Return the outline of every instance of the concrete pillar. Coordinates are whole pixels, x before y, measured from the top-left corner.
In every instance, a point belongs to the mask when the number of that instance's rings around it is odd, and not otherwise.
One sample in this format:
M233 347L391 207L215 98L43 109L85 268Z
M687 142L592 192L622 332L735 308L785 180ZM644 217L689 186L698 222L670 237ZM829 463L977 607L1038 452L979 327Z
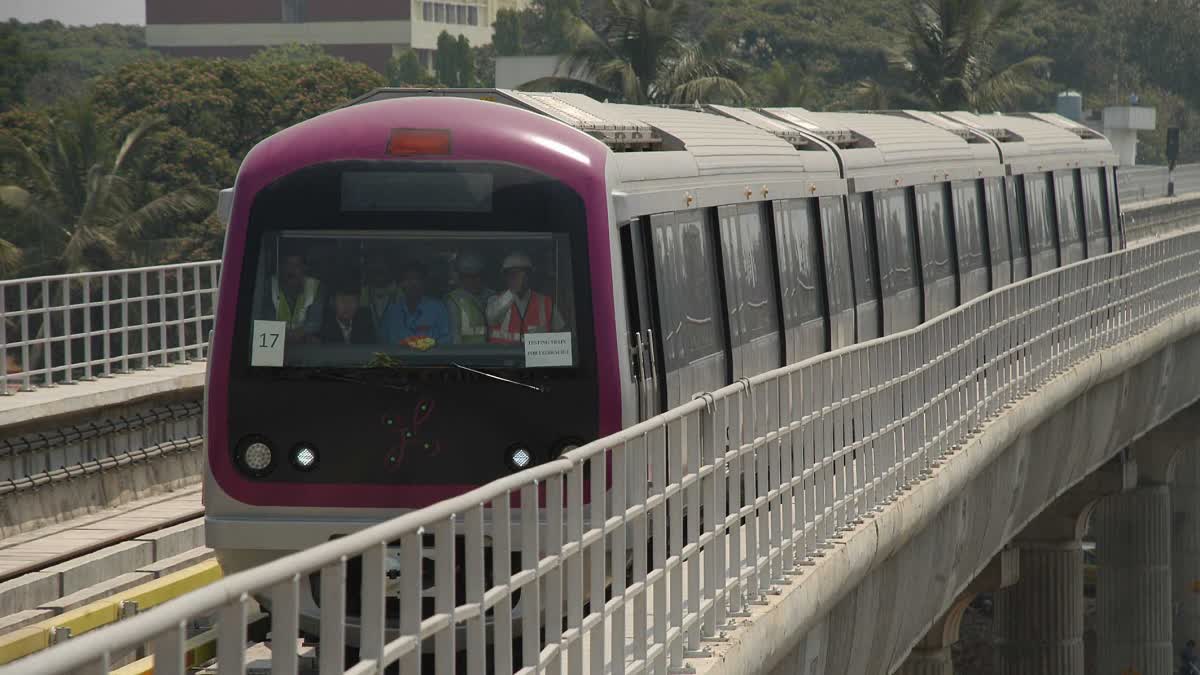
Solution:
M1099 565L1097 587L1097 665L1099 674L1139 673L1146 675L1172 672L1174 657L1172 645L1171 540L1171 512L1169 487L1163 484L1141 486L1129 492L1105 498L1098 503L1093 517L1092 530L1095 536Z
M1020 577L1016 584L994 595L993 650L996 675L1084 675L1083 623L1083 552L1078 538L1060 542L1016 542L1020 549Z
M984 592L994 592L1016 583L1020 573L1020 556L1016 549L1006 549L999 552L964 589L940 618L931 627L924 637L909 653L896 675L954 675L951 646L958 641L962 619L967 608L977 595Z
M1176 468L1175 479L1171 487L1170 499L1172 511L1172 549L1171 553L1173 605L1174 609L1173 642L1176 651L1180 651L1189 639L1200 641L1200 460L1194 450L1183 454Z
M896 675L954 675L953 662L950 645L934 647L926 647L920 646L913 648Z

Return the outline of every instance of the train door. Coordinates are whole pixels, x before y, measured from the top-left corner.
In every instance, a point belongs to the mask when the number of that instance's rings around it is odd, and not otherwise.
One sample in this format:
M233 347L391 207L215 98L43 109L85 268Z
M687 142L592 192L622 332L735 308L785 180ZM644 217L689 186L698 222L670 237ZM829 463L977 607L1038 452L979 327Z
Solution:
M662 369L662 354L659 329L661 325L652 299L655 295L653 287L653 258L648 253L648 230L645 219L635 219L620 229L630 336L631 368L633 382L637 397L637 415L639 422L664 411L664 397Z
M958 305L958 261L950 223L951 219L947 196L948 185L943 182L915 187L917 211L918 242L924 293L924 320L927 321L952 309Z
M820 249L816 217L811 199L793 199L774 201L774 223L779 277L780 303L782 307L785 338L785 358L788 363L795 363L823 352L828 348L828 328L826 320L824 277L821 272Z
M1064 266L1082 260L1086 257L1084 229L1084 221L1075 170L1062 170L1051 173L1054 186L1054 202L1056 207L1060 256L1060 265Z
M1013 257L1008 224L1009 217L1004 191L1003 179L999 177L992 177L984 179L984 189L987 224L988 246L988 255L991 267L991 289L999 288L1008 284L1013 280Z
M881 295L879 282L877 245L875 236L874 209L870 193L847 194L847 216L851 245L851 259L854 277L854 287L856 330L856 342L863 342L880 337L882 333L882 310L880 300Z
M1111 239L1110 222L1107 211L1106 195L1104 190L1105 168L1085 168L1080 170L1081 190L1085 207L1084 211L1087 236L1087 254L1089 258L1105 254L1111 251Z

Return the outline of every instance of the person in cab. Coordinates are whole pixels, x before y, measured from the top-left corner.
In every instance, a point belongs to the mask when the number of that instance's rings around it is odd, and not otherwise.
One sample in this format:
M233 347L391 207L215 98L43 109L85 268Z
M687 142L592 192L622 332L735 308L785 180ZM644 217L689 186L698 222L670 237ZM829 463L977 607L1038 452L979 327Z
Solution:
M304 256L300 251L294 249L282 251L278 274L270 278L271 319L287 323L287 340L299 342L310 342L315 340L322 321L322 308L325 303L322 286L317 278L308 275Z
M533 290L530 285L533 268L532 260L527 254L518 251L507 256L502 263L502 270L507 286L505 291L493 297L487 304L488 338L489 343L512 345L522 344L524 335L531 333L556 332L565 330L565 323L557 311L553 297Z
M367 310L371 318L376 335L382 335L384 331L384 317L391 306L399 302L400 292L392 274L388 252L375 250L367 253L364 266L364 281L360 297L360 306Z
M400 287L401 296L399 301L389 306L383 318L384 338L388 344L399 344L410 338L419 337L432 338L436 344L447 342L450 337L448 314L445 305L440 301L427 295L428 270L422 263L412 262L404 268Z
M337 285L333 293L332 301L326 308L319 336L322 344L351 344L358 345L376 343L376 333L370 312L367 308L361 306L359 287L344 281Z
M460 286L447 295L446 304L449 314L452 338L456 344L482 344L487 342L487 328L486 310L489 299L495 295L495 291L484 286L482 275L484 267L482 259L476 254L468 252L459 256L456 264Z

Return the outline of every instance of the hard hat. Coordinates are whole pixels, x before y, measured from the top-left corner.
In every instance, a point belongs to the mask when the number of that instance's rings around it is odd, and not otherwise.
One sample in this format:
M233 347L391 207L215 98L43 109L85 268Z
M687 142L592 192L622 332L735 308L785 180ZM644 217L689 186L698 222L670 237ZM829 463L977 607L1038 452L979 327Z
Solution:
M457 268L460 273L469 274L482 274L484 266L482 259L476 254L468 252L459 256L457 260Z
M533 265L532 261L528 255L518 252L514 252L506 257L502 264L502 271L519 268L532 269Z

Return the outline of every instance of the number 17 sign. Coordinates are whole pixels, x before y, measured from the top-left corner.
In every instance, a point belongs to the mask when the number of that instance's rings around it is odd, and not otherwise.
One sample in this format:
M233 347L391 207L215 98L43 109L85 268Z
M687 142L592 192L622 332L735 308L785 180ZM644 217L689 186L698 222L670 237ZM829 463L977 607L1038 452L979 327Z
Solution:
M251 366L282 367L284 358L284 348L287 323L283 321L255 320L253 324L253 338L251 360Z

